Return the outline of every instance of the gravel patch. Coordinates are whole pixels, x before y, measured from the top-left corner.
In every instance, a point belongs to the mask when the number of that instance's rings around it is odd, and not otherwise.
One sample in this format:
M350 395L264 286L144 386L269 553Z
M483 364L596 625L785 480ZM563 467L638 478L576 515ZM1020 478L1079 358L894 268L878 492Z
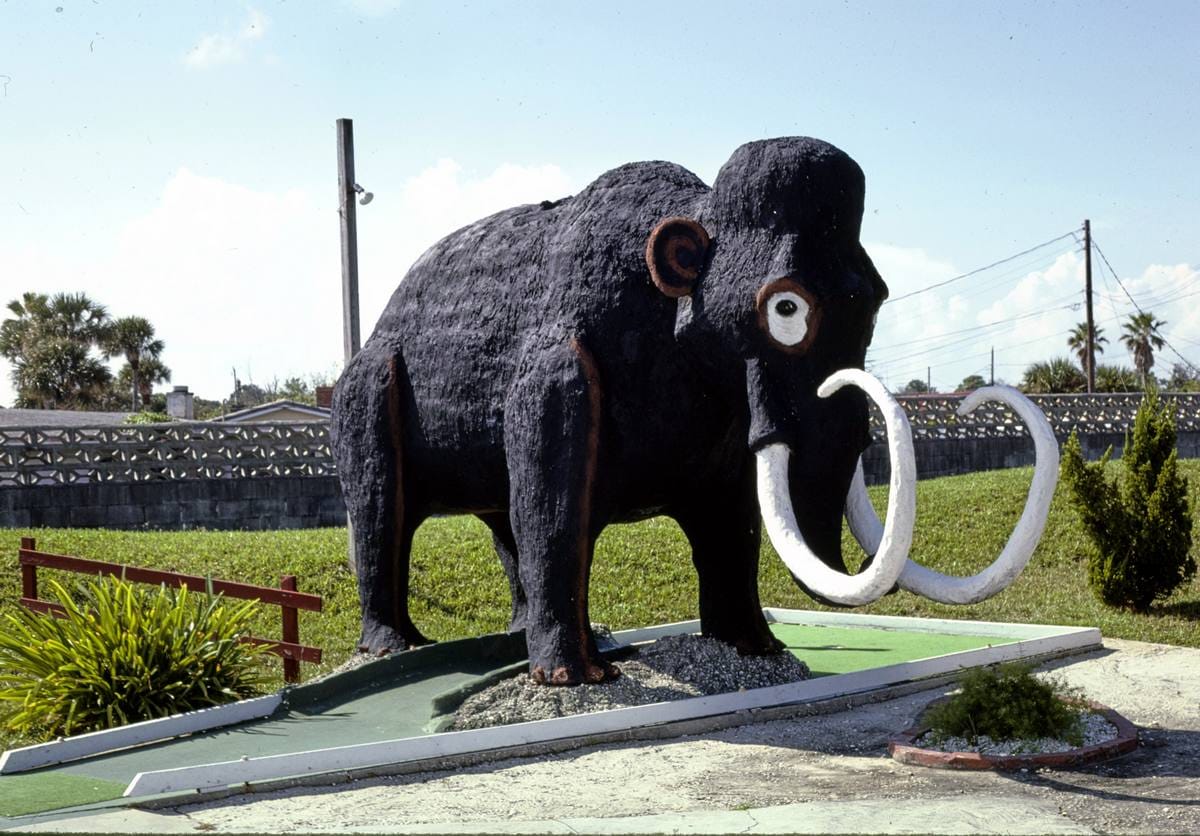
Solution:
M807 665L789 653L766 656L740 656L734 648L715 639L694 635L667 636L639 650L636 655L620 663L622 675L612 682L564 687L550 687L534 684L525 673L496 684L466 699L455 713L451 729L463 730L522 722L783 684L809 679L811 675Z
M1116 737L1118 733L1117 728L1101 715L1087 711L1082 717L1083 731L1082 747L1058 738L1045 738L996 741L986 735L979 735L974 743L963 737L948 737L938 742L934 741L932 733L928 732L917 739L916 745L926 749L945 752L973 752L986 755L1005 755L1058 753L1103 743Z

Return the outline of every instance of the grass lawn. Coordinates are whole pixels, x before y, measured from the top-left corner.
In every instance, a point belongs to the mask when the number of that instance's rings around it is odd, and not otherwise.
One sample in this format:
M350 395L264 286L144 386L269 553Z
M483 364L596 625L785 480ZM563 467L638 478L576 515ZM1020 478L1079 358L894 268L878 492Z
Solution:
M301 641L325 648L321 666L303 665L305 678L335 667L349 657L359 633L355 583L346 563L345 529L263 532L126 532L76 529L0 530L0 551L9 568L0 574L0 614L18 606L20 584L16 553L21 536L35 536L42 550L274 586L283 572L298 575L301 590L325 596L325 611L300 613ZM880 614L1098 626L1105 636L1200 647L1200 578L1142 616L1107 608L1092 596L1086 585L1085 559L1090 547L1060 484L1041 543L1022 576L1007 591L971 607L940 605L901 591L858 611ZM430 638L447 639L504 630L509 612L508 587L484 526L472 517L451 517L427 521L415 536L411 606L415 622ZM609 527L599 541L591 582L591 619L620 629L697 617L697 585L685 538L672 520L658 518L635 524ZM1021 513L1032 470L1024 468L921 481L918 487L918 516L911 557L942 572L963 575L978 572L997 556ZM797 589L764 536L760 568L760 588L763 605L796 608L823 609ZM264 607L258 634L278 636L278 607ZM1180 464L1196 495L1200 480L1200 461L1185 461ZM870 490L882 516L887 490L881 486ZM861 552L847 533L844 537L844 551L856 561ZM59 578L73 584L79 575ZM278 662L271 665L281 683ZM56 574L40 569L39 577Z

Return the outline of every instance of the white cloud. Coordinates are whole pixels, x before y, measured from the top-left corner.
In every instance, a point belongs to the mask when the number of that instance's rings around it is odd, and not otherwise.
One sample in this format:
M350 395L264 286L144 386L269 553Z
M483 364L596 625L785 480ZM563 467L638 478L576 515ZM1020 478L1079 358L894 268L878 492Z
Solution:
M262 192L182 168L167 181L156 208L122 226L113 255L97 260L70 248L54 251L30 247L0 254L0 262L27 279L26 285L47 292L83 289L117 316L136 314L149 318L166 344L163 360L173 370L173 384L185 384L204 398L224 398L231 391L233 366L244 383L337 371L342 357L339 235L336 205L307 191ZM503 165L485 176L470 177L453 160L442 160L390 193L381 183L375 201L359 210L360 276L364 340L407 267L430 245L458 227L507 206L563 196L571 191L568 179L558 167ZM0 404L13 402L7 364L0 363Z
M489 214L516 205L564 197L573 191L572 182L557 165L523 166L505 163L483 177L472 177L454 160L442 159L403 184L396 194L379 191L371 204L358 210L360 253L360 287L364 340L400 280L411 265L429 247L450 232Z
M181 168L166 182L156 208L121 225L114 252L100 257L79 247L24 247L0 253L9 274L24 277L23 285L45 291L85 290L116 315L146 315L167 344L164 360L174 371L173 380L210 399L228 395L235 365L242 380L266 383L273 378L334 372L341 362L341 304L337 210L323 190L260 191ZM883 306L867 363L896 390L931 366L934 386L948 391L968 374L987 371L989 349L996 347L997 377L1018 383L1025 364L1067 352L1064 333L1083 318L1083 310L1063 307L1082 302L1082 255L1069 251L1034 270L988 273ZM518 204L561 198L577 188L557 165L504 165L484 174L467 173L455 160L443 159L393 188L380 181L363 183L377 193L371 205L359 208L360 288L364 340L409 266L439 238L490 213ZM1124 283L1140 304L1168 323L1162 332L1191 362L1200 362L1200 269L1182 265L1151 265ZM890 288L892 299L963 272L960 267L923 250L875 243L866 246ZM1122 292L1096 272L1095 318L1110 340L1101 362L1133 364L1119 340L1121 322L1133 309ZM6 364L0 363L0 404L13 401ZM1176 359L1167 349L1157 353L1156 373L1166 375Z
M990 352L995 348L996 378L1017 384L1026 365L1055 356L1068 356L1067 332L1084 319L1084 262L1082 254L1073 250L1056 256L1041 268L1015 273L999 268L926 293L886 304L882 310L867 362L895 390L914 378L924 379L929 368L936 389L951 390L968 374L990 375ZM1122 281L1141 306L1167 322L1162 334L1193 364L1200 359L1200 271L1188 265L1150 265L1137 277ZM871 244L868 249L892 291L892 299L964 272L917 249ZM1098 362L1132 366L1132 359L1120 342L1121 325L1135 309L1117 285L1094 269L1094 321L1109 341ZM1167 347L1156 353L1155 373L1165 376L1178 358ZM1196 297L1179 298L1193 291Z
M236 31L230 32L204 35L182 58L187 66L198 69L205 69L210 67L243 61L251 44L262 39L270 20L258 10L249 9L246 21Z

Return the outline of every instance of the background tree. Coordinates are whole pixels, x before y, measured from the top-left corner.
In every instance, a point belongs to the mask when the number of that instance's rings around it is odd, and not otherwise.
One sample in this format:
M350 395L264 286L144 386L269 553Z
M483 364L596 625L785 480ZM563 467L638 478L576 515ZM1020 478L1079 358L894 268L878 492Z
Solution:
M1147 384L1149 372L1154 364L1153 352L1162 348L1165 343L1159 332L1167 323L1158 319L1148 311L1135 314L1131 314L1122 327L1123 331L1121 341L1133 356L1135 367L1141 376L1143 389Z
M165 346L162 340L155 337L155 329L147 319L137 316L129 316L114 320L105 328L100 341L106 357L124 356L129 370L130 409L136 412L139 408L139 398L142 403L148 402L152 383L143 390L139 378L145 361L158 361ZM169 380L170 372L159 362L158 376Z
M1087 323L1080 322L1076 325L1069 334L1067 342L1068 347L1078 359L1080 367L1086 371L1088 363L1088 345L1087 338L1088 330ZM1108 339L1103 336L1103 329L1092 327L1094 348L1097 355L1102 354L1104 350L1102 345L1108 343Z
M1181 392L1200 392L1200 372L1194 367L1181 363L1174 363L1170 375L1163 383L1168 391Z
M1095 391L1109 393L1134 392L1142 389L1139 375L1135 370L1126 366L1112 365L1098 365L1095 376Z
M284 399L299 403L311 405L316 405L316 391L317 387L334 385L336 378L330 375L317 373L307 377L295 376L287 378L281 383L276 379L265 388L269 399Z
M1028 393L1069 393L1086 391L1087 382L1085 374L1066 357L1057 357L1045 362L1035 362L1025 369L1020 389Z
M980 388L986 385L985 379L981 375L973 374L964 378L960 383L958 387L958 391L968 391Z
M136 386L138 394L138 409L148 409L154 397L153 386L171 381L171 370L158 358L142 358L140 363ZM127 394L134 385L132 366L126 362L116 377L113 389L119 394L122 405L128 401Z
M20 407L47 408L83 408L95 405L102 397L112 375L107 367L91 353L104 337L109 321L106 309L82 293L61 293L53 295L29 292L6 306L12 315L0 325L0 354L13 364L12 381L17 392L16 405Z
M902 388L900 394L921 394L930 393L934 391L924 380L918 379L912 379Z
M228 412L260 405L269 402L273 399L269 392L263 387L253 383L242 383L238 381L236 388L225 402Z

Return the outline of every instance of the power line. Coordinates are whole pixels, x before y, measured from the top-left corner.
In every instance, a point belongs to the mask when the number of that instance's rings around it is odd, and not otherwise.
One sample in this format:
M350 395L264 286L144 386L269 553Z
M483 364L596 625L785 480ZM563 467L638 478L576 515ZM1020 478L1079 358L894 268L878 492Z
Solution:
M1004 351L1029 346L1053 338L1059 338L1070 335L1071 331L1060 331L1040 336L1033 339L1017 343L994 346L996 351ZM893 378L903 377L918 372L931 364L923 361L921 365L912 365L900 370L890 370L884 369L883 373L886 377ZM988 351L958 357L953 362L967 361L976 358L990 357L991 347ZM998 362L997 365L1028 365L1028 363L1008 364ZM872 364L873 369L888 365L884 364Z
M1067 238L1074 238L1076 231L1072 231L1056 237L1040 244L983 266L964 273L888 300L889 304L904 300L973 276L995 267L1012 261L1023 256Z
M890 362L896 362L917 357L931 358L939 353L951 348L980 339L982 335L973 333L967 336L939 345L930 347L884 361L885 365ZM1078 309L1079 303L1076 303L1041 309L1002 320L952 333L963 333L1006 325L1015 322L1063 310ZM907 343L898 343L888 348L903 347ZM913 343L919 342L931 338L924 338L920 340L914 340Z
M1146 313L1133 297L1123 283L1103 252L1096 243L1093 237L1092 244L1100 256L1103 262L1119 286L1139 313L1145 315ZM1159 336L1167 347L1187 366L1196 371L1200 371L1200 368L1186 359L1167 339L1160 334Z

